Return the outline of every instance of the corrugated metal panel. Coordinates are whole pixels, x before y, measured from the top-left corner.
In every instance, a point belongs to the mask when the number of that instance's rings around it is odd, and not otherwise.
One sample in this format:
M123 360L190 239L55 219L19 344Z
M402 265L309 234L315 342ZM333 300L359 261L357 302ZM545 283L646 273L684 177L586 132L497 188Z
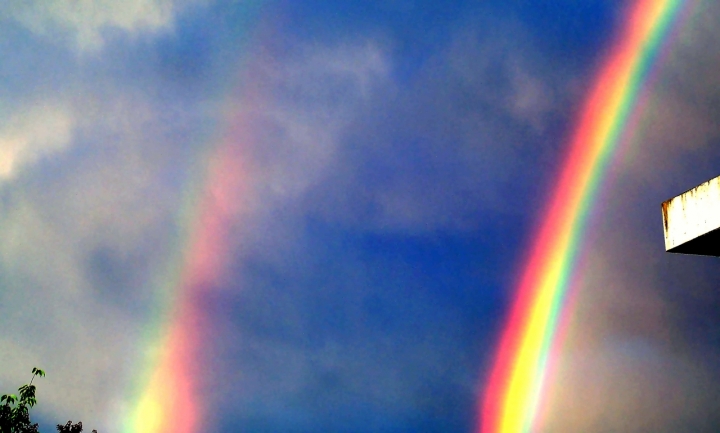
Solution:
M674 198L662 203L662 213L666 251L687 254L692 254L720 256L720 176L706 182Z

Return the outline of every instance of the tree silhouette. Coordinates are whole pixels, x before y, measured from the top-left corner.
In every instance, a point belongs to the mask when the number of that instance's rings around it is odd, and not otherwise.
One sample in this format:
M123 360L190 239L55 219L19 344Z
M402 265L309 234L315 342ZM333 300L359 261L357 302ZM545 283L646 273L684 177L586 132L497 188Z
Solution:
M37 400L35 395L36 389L32 382L36 376L45 377L45 372L38 368L32 368L33 375L29 384L21 386L18 390L19 397L14 394L5 394L0 397L0 433L39 433L38 424L30 422L29 409L37 405ZM80 433L83 431L82 422L73 425L71 420L64 425L57 424L57 429L59 433ZM95 429L91 433L97 433Z
M23 385L18 389L19 397L14 394L5 394L0 397L0 433L38 433L38 423L31 423L29 416L29 409L37 404L35 395L36 387L32 383L36 376L44 377L46 373L42 370L37 368L33 368L32 373L33 375L29 384Z

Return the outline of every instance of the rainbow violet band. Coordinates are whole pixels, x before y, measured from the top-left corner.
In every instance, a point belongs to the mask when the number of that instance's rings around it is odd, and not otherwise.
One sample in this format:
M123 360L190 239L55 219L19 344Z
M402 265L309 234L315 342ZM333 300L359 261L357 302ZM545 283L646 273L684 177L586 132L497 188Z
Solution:
M620 32L600 68L574 127L566 156L547 207L544 211L524 265L515 296L497 351L481 405L478 433L527 433L537 429L538 408L542 400L553 352L557 350L563 333L560 325L570 313L570 283L590 211L606 173L608 164L616 149L662 43L679 12L687 2L680 0L636 0L628 8Z

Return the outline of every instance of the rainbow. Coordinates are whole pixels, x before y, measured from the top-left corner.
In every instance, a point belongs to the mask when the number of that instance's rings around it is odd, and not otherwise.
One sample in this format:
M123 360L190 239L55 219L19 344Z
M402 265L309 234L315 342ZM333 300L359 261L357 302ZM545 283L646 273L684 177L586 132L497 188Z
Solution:
M149 354L151 371L142 378L143 388L132 413L126 420L124 431L135 433L192 433L198 431L203 417L198 379L201 375L199 369L202 347L202 334L208 327L199 301L207 290L216 285L223 274L231 247L229 241L232 222L242 210L238 206L244 201L237 199L247 195L248 185L241 144L236 141L237 137L248 137L247 126L243 126L242 115L240 121L222 142L209 153L207 164L207 176L203 190L190 192L186 207L192 221L187 223L180 241L179 267L173 268L163 287L166 311L159 313L156 335L153 336L155 350Z
M202 383L198 379L204 376L202 357L205 338L211 327L202 307L202 297L221 283L233 248L231 232L244 208L250 194L248 160L244 152L253 135L248 113L241 109L230 114L227 122L230 126L219 140L214 140L201 151L193 167L178 218L179 233L172 249L174 254L165 273L152 283L157 292L156 311L145 338L148 349L141 360L147 367L132 390L134 406L122 415L123 431L127 433L191 433L202 431L207 421ZM252 98L251 92L244 92L245 103Z
M520 276L516 297L503 332L485 390L481 408L478 431L482 433L526 433L537 429L538 410L553 355L558 349L572 301L571 284L582 238L594 200L604 179L610 160L617 148L663 40L685 2L681 0L636 0L627 10L624 25L602 64L583 106L570 140L568 152Z
M236 64L235 73L217 83L218 93L227 100L217 124L220 128L210 132L199 146L186 170L182 200L176 216L178 231L169 248L171 253L162 272L157 273L149 285L155 296L150 320L143 327L145 333L140 344L142 351L133 364L143 366L135 376L126 398L130 405L119 410L116 418L124 433L193 433L207 430L211 420L207 411L209 404L207 386L202 380L207 374L208 360L204 357L213 325L203 307L205 295L223 285L232 254L240 245L235 244L233 232L248 211L247 206L252 198L250 159L246 151L256 138L257 128L253 126L253 109L261 103L256 81L260 76L253 62L253 50L241 50L227 62ZM273 31L273 8L268 9L270 19L258 19L268 7L260 1L243 5L241 14L233 18L233 31L240 42L237 48L246 48L264 38L267 31Z

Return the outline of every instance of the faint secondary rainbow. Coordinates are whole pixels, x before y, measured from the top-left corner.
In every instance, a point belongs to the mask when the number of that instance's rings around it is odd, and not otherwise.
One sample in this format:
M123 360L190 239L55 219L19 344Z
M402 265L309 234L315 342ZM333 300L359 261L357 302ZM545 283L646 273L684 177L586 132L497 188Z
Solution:
M207 428L205 393L201 379L208 375L203 370L203 353L211 327L203 306L205 295L221 283L234 248L232 231L240 216L248 210L243 207L249 201L250 189L248 162L246 151L255 133L248 110L257 96L254 92L252 68L246 65L241 74L244 79L241 84L243 105L233 100L234 92L228 92L229 106L242 107L232 109L224 123L223 132L208 141L195 155L178 218L178 231L166 271L151 283L156 292L156 309L150 322L145 325L146 332L141 362L147 367L138 374L132 397L133 405L122 421L124 433L197 433Z
M214 96L226 102L215 124L207 125L211 131L193 153L187 169L181 204L176 215L178 232L172 243L165 268L149 283L155 295L154 310L145 326L143 338L138 345L140 351L129 400L130 405L120 420L123 433L194 433L209 429L208 394L204 380L211 372L203 371L209 364L204 355L212 333L212 323L207 316L207 293L223 285L234 250L242 246L234 243L234 230L248 212L247 205L252 199L250 164L247 151L257 138L258 129L253 123L253 110L264 101L256 81L262 77L254 60L258 52L252 47L261 45L276 27L277 9L260 0L243 3L239 13L228 17L227 35L237 41L235 54L226 56L227 74L216 83Z
M156 318L161 329L156 337L154 353L150 354L152 369L142 380L142 392L131 416L126 420L125 431L129 433L192 433L200 431L199 425L203 415L198 378L202 376L199 363L202 350L202 336L208 329L200 301L207 290L212 288L223 274L231 247L228 240L233 221L240 211L238 198L247 193L247 182L240 138L249 136L240 123L209 156L205 185L198 197L192 194L189 205L197 212L190 212L192 219L180 241L179 268L174 269L164 285L166 310Z
M482 433L526 433L535 429L539 403L542 398L551 355L557 349L562 332L561 322L565 322L571 308L567 307L571 280L591 206L602 182L609 162L617 147L651 67L665 36L679 12L687 2L683 0L636 0L628 9L620 32L601 67L580 112L569 145L568 152L522 271L514 303L501 339L484 394L478 431Z

